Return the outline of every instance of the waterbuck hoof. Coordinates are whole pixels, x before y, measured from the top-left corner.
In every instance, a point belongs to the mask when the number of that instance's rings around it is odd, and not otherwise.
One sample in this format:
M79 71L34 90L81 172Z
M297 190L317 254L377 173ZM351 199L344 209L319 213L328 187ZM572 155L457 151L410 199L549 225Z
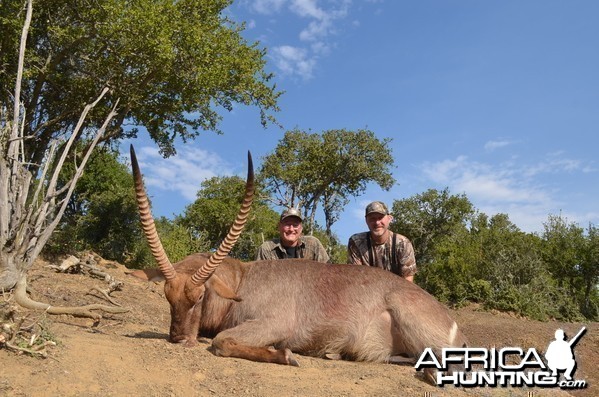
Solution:
M388 358L388 363L392 364L403 365L413 365L417 362L414 358L402 356L392 356Z
M423 379L425 382L430 384L434 386L437 386L436 379L435 374L436 376L436 372L437 371L432 368L425 368L423 372Z
M197 346L198 344L198 343L197 339L188 339L188 340L184 342L183 346L187 348L192 348Z
M285 358L288 364L289 365L297 367L299 367L299 363L295 358L290 349L285 349Z
M325 356L327 359L332 360L341 360L343 359L341 355L342 354L336 353L326 353Z

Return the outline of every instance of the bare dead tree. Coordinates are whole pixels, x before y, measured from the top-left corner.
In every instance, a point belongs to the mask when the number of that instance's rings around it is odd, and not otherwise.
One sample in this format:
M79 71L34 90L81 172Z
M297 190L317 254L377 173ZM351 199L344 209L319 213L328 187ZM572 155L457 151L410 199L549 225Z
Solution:
M27 274L60 221L77 183L92 152L111 121L117 114L118 99L101 127L95 131L84 128L86 117L108 92L108 88L104 88L95 100L85 106L75 127L68 135L57 137L47 148L43 160L38 164L30 164L26 162L26 150L28 142L34 141L35 137L23 135L26 114L20 100L26 41L32 17L32 1L29 0L21 37L17 77L15 84L12 118L8 114L8 104L2 104L0 110L0 290L9 290L14 288L15 302L24 307L44 310L51 314L68 314L96 318L102 317L92 309L114 313L127 311L123 308L98 305L92 305L81 307L57 307L31 300L26 294ZM59 186L59 176L67 158L74 153L76 141L84 134L88 134L90 142L85 149L80 163L75 165L74 176L63 186Z

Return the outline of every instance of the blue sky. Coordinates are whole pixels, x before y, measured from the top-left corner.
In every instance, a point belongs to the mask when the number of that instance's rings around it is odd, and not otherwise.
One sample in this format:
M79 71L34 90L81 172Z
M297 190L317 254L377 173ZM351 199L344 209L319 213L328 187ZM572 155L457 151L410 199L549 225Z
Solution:
M244 36L268 49L267 70L275 73L278 88L285 91L280 101L281 112L275 115L284 128L261 128L258 110L239 106L223 117L224 136L205 131L194 142L178 146L178 156L162 160L153 144L144 136L134 140L156 215L172 216L183 212L206 177L245 174L247 149L252 152L257 167L265 155L273 151L286 130L297 128L319 132L330 129L369 129L382 139L390 136L395 165L393 174L398 183L388 192L372 184L363 195L352 200L333 229L344 244L352 233L366 230L362 211L368 202L379 199L389 203L429 190L449 188L451 194L465 194L477 209L489 215L504 213L524 232L541 232L549 214L560 214L581 226L599 223L599 31L599 1L508 0L494 1L467 0L369 1L345 0L248 0L235 2L227 12L234 20L248 22Z

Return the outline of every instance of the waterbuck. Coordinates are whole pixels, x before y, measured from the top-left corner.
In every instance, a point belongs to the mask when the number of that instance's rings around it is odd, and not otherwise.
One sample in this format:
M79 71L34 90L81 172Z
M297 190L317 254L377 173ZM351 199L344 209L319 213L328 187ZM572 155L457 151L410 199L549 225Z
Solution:
M300 259L242 262L226 256L239 236L248 217L254 190L253 164L248 152L248 173L245 194L240 211L226 238L214 254L194 254L173 265L165 253L155 227L134 151L130 148L137 200L143 229L159 268L135 271L134 275L149 280L165 280L164 292L170 304L171 320L169 338L171 342L195 346L199 335L213 338L211 350L215 355L290 365L299 365L292 353L321 357L327 356L360 361L385 362L400 362L402 357L417 358L428 346L437 352L444 347L462 347L467 342L446 308L420 287L390 272L373 267L341 264L333 265Z

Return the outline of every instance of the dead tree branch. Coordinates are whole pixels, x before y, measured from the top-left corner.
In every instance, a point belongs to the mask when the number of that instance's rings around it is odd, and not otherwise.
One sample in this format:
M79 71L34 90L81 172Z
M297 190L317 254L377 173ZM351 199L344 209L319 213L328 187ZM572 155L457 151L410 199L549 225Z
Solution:
M79 317L85 317L99 320L102 318L101 314L92 311L96 310L114 314L117 313L124 313L130 311L128 309L120 307L116 307L94 304L77 307L69 307L53 306L49 304L35 301L29 298L26 292L27 284L26 277L22 277L17 284L14 291L15 301L16 303L25 308L35 310L42 310L49 314L67 314Z
M49 265L48 267L53 269L61 273L78 273L101 279L108 283L108 287L104 289L98 287L94 287L86 293L91 295L93 291L96 291L112 304L120 307L122 306L109 295L113 292L122 290L124 283L116 279L96 266L96 262L91 254L88 254L86 259L82 261L78 257L72 255L63 260L60 265Z
M100 128L93 132L86 129L86 117L106 95L110 89L104 88L97 98L85 106L76 125L70 134L49 143L41 162L33 166L28 161L24 131L27 118L26 111L21 101L21 88L27 39L33 13L32 0L27 0L27 11L21 35L17 76L15 87L12 119L8 114L7 106L0 106L0 178L3 183L0 184L0 289L10 290L14 287L15 302L22 306L30 309L43 310L51 314L70 314L98 319L102 316L95 311L102 311L110 313L122 313L128 309L97 305L91 305L80 307L57 307L34 301L27 296L26 289L28 272L59 223L92 152L117 114L119 100L114 101L114 105ZM85 150L81 162L76 166L74 176L61 188L58 183L59 175L67 158L75 148L75 143L84 132L90 133L91 139ZM96 274L93 268L89 274Z

